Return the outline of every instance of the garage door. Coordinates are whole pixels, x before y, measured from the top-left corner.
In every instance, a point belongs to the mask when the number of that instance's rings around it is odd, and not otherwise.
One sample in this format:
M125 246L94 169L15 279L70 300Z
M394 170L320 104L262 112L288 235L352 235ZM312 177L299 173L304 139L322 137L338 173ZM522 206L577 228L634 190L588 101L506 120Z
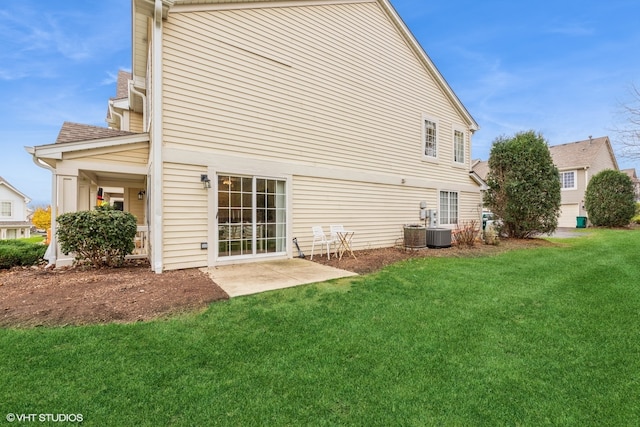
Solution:
M561 227L576 228L576 218L579 214L579 204L569 204L561 206L561 211L558 223L558 226Z

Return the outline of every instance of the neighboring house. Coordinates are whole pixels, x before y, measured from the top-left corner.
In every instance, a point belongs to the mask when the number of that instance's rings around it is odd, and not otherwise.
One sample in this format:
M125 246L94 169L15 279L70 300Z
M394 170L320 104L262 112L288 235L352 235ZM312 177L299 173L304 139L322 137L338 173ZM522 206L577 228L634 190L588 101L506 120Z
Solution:
M26 206L31 200L26 196L1 177L0 178L0 240L22 238L26 238L30 237L31 224L28 218L30 211Z
M65 123L56 143L29 148L36 161L53 171L58 213L91 208L100 190L116 195L125 210L137 210L142 236L149 239L151 264L154 271L293 257L292 240L295 236L305 252L311 249L313 225L341 224L355 232L354 249L391 246L401 234L403 224L419 222L421 201L438 212L439 226L453 228L461 221L480 218L480 186L471 174L471 139L478 126L387 0L250 1L206 0L132 0L132 74L120 73L116 97L109 101L108 129ZM62 266L72 260L57 250L54 260Z
M561 192L561 212L558 222L559 227L576 227L578 216L588 217L587 213L584 208L584 201L586 189L591 177L606 169L618 170L618 164L609 139L607 136L598 138L590 138L586 140L549 147L553 160L560 174Z
M625 169L620 172L622 172L628 175L632 182L634 186L635 201L640 203L640 179L637 177L635 168L630 168L632 169Z
M617 162L609 138L605 136L598 138L590 138L586 140L559 145L549 147L553 162L558 169L560 175L561 189L561 211L558 221L558 227L577 227L577 216L587 216L584 206L584 199L587 186L592 176L605 169L618 170ZM488 173L488 161L474 161L473 170L485 181Z

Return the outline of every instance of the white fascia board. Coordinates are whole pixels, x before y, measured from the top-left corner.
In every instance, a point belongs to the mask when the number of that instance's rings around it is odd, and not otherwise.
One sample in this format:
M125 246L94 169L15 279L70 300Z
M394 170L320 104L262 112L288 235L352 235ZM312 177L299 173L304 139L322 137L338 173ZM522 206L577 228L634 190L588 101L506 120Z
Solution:
M32 148L34 154L37 158L62 159L63 153L84 150L88 150L97 148L112 147L143 142L149 142L149 138L148 134L134 134L136 135L114 137L85 141L58 143L36 146Z
M123 98L121 99L117 99L112 101L113 105L114 108L123 109L129 109L129 102L128 98Z
M247 2L225 3L204 3L178 4L172 7L170 12L180 13L189 12L200 12L213 11L236 10L259 9L294 7L320 6L346 4L365 3L374 3L379 0L299 0L297 1L282 1L260 2Z
M17 194L19 196L24 199L27 204L29 203L31 199L23 193L18 190L5 180L1 180L3 181L0 181L0 185L4 185L5 186L10 190Z
M474 182L475 181L480 187L480 190L485 191L489 188L486 182L475 172L474 171L470 171L470 176Z

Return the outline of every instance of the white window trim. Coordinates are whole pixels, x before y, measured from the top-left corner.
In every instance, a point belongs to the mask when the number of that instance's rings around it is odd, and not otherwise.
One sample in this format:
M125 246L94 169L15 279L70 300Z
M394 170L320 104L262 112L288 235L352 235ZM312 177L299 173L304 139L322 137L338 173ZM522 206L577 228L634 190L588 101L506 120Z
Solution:
M237 172L229 172L226 170L217 170L212 167L208 169L208 175L216 177L212 187L215 196L210 198L209 207L210 211L213 212L209 237L209 247L214 249L210 250L208 260L209 266L234 264L238 262L263 260L272 259L283 259L292 257L293 245L291 241L293 217L292 214L292 175L265 175L252 173L252 169L239 168ZM219 204L218 197L218 176L223 176L227 175L237 177L251 178L255 184L255 179L263 179L284 181L286 194L285 199L285 251L276 252L227 256L220 256L218 235L219 226L218 217ZM253 202L253 209L255 209L255 186L252 194Z
M442 148L440 141L441 137L440 135L442 131L440 125L439 120L431 116L423 114L421 122L421 144L422 160L433 162L438 162L439 155ZM435 139L436 151L436 156L429 156L425 154L426 142L426 136L425 121L430 121L434 123L436 127L436 135Z
M0 206L0 218L13 218L14 214L14 208L13 203L12 201L8 201L4 200L6 201L0 201L0 203L8 203L9 205L10 214L8 216L2 215L2 209Z
M578 175L576 170L568 170L566 171L560 171L560 175L561 191L566 191L577 190L577 185ZM574 183L573 187L564 187L564 181L563 174L567 174L565 173L572 173L574 174L574 178L573 183Z
M460 196L461 192L457 190L439 189L437 195L438 208L437 215L437 222L440 227L455 229L460 222L460 208L461 198ZM456 224L449 224L451 223L444 224L442 222L442 218L441 214L442 210L441 199L441 192L453 193L457 193L457 207Z
M466 166L468 162L469 156L467 145L467 129L459 125L453 125L451 133L452 139L452 164L456 166ZM455 131L462 133L463 139L462 143L463 145L463 161L461 162L455 160Z

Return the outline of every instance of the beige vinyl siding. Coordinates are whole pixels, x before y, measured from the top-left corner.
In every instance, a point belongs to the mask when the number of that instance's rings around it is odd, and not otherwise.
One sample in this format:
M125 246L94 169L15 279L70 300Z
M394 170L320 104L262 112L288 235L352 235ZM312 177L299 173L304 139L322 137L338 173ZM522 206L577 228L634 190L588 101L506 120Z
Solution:
M473 220L481 221L482 207L482 200L479 192L471 192L459 191L459 225L463 225L465 222Z
M318 165L347 167L357 170L394 173L463 184L468 184L468 169L451 167L453 160L453 125L464 126L462 118L382 10L376 3L170 14L165 26L164 59L164 140L167 147ZM439 118L439 160L436 164L422 160L422 114ZM469 134L467 130L465 153L469 154Z
M171 163L164 163L163 172L163 202L164 222L163 248L164 268L167 270L207 266L207 251L200 248L200 242L207 242L208 222L208 212L207 208L208 194L200 182L200 175L207 172L204 167Z
M586 180L585 176L587 172L583 169L571 169L559 171L562 172L575 172L575 177L576 189L561 189L561 205L570 205L577 204L584 199L584 195L586 190Z
M138 192L145 190L142 188L127 188L126 194L127 198L125 209L136 217L137 225L146 225L144 212L145 204L145 200L138 200Z
M420 201L427 201L427 209L438 209L438 190L404 186L399 186L296 176L293 181L293 237L297 237L303 251L307 252L311 250L312 237L311 228L315 225L321 225L328 234L330 224L341 224L347 229L355 231L353 242L354 249L362 249L393 246L403 235L403 225L410 224L425 223L419 219ZM479 219L478 206L480 202L479 193L459 192L459 213L461 221Z
M66 153L64 155L64 160L73 160L115 164L123 164L139 166L147 164L149 153L148 143L137 143L134 148L127 147L126 149L119 147L113 147L88 150Z
M141 113L138 113L132 112L129 117L130 122L129 123L129 131L138 133L142 133L144 131L143 128L143 117Z
M592 176L605 169L610 169L617 170L610 153L607 148L607 144L603 143L598 153L594 158L589 171L591 176Z
M147 54L149 47L146 41L151 40L149 35L150 29L150 18L141 13L136 13L134 18L135 18L134 26L139 29L145 31L146 37L137 37L133 42L135 45L135 49L138 54L135 59L134 68L133 72L134 76L142 77L146 76L147 68ZM142 55L139 53L145 53Z

